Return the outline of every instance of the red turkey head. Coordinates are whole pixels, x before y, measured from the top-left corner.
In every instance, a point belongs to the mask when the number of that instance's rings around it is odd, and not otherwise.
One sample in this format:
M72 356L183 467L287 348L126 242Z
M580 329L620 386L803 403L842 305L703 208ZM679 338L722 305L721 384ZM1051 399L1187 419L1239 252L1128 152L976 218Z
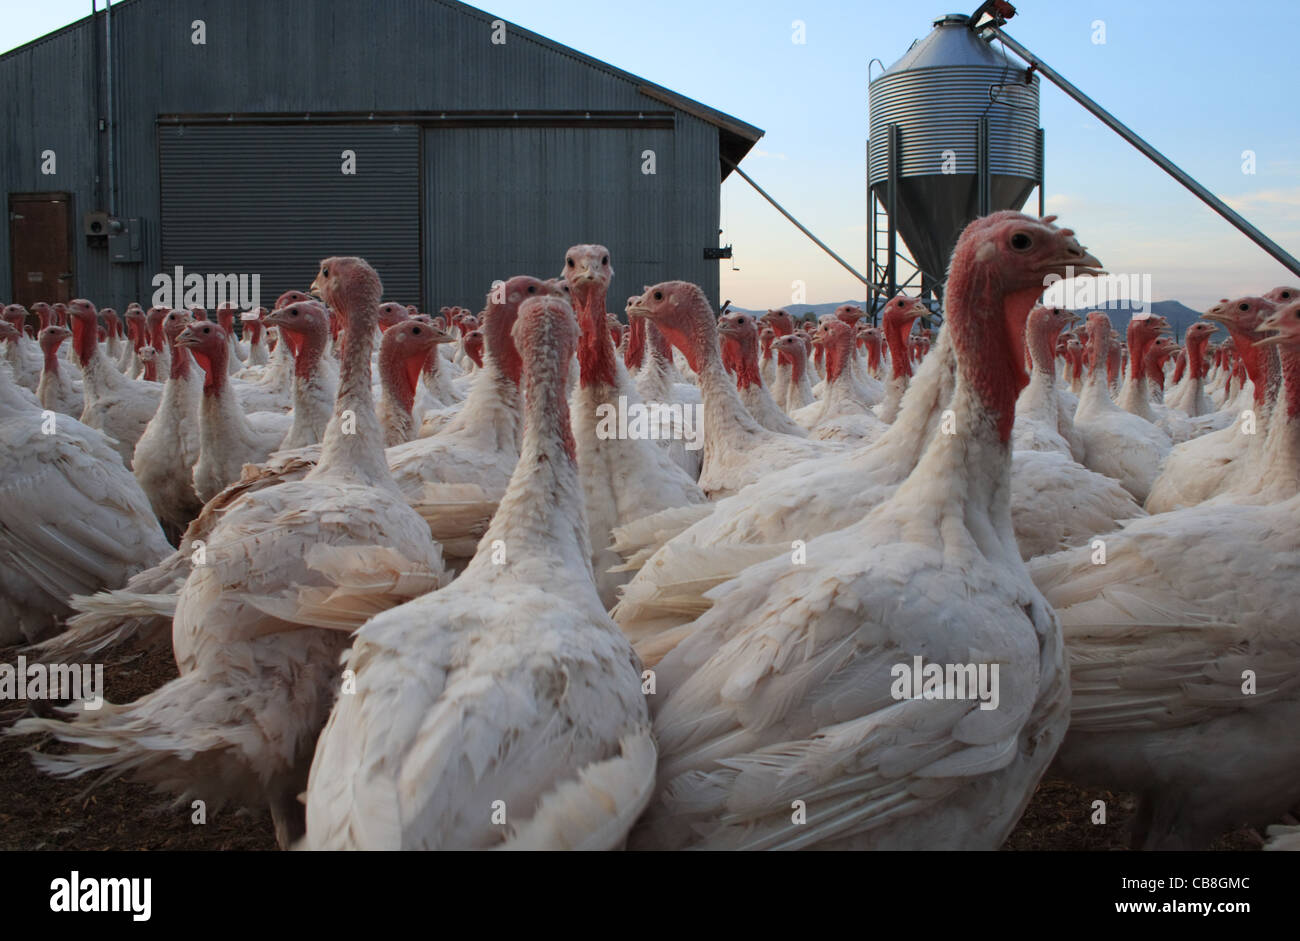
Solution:
M323 350L329 331L329 317L323 305L318 301L310 299L279 307L266 316L265 325L278 327L297 364L303 362L302 354L305 346ZM315 363L305 363L302 367L310 371Z
M552 282L546 282L530 276L518 275L509 279L489 293L483 326L485 355L490 355L505 375L517 385L521 380L523 363L510 335L521 304L533 297L555 297L567 303L567 298L560 286ZM496 297L505 297L502 301L493 300Z
M315 300L310 296L304 292L293 290L285 292L277 298L273 305L273 310L295 303L310 301Z
M336 256L322 260L319 271L310 288L311 293L322 298L331 309L348 318L358 317L372 324L383 292L382 283L376 271L364 259L353 256Z
M853 327L866 314L858 305L845 304L836 308L834 312L834 317Z
M566 253L563 277L570 289L575 311L586 311L595 296L603 297L613 276L608 249L602 245L585 244L570 247ZM603 315L603 310L594 313Z
M422 370L436 344L454 340L451 336L426 321L413 318L408 315L404 320L394 323L385 331L380 344L379 363L380 374L392 388L396 389L402 405L409 411L413 404L414 393Z
M1300 288L1288 286L1276 287L1265 294L1264 298L1280 305L1286 304L1293 300L1300 299Z
M770 310L760 318L760 322L772 327L778 336L784 336L793 333L796 328L795 321L788 312L783 309Z
M1070 229L1053 226L1055 215L1037 219L1009 209L972 221L959 238L950 263L947 296L951 299L955 294L965 300L964 317L952 334L957 350L996 349L1008 359L1006 366L1015 386L1022 388L1029 381L1025 371L1025 324L1030 311L1045 288L1059 279L1103 273L1101 263L1084 249ZM1009 416L1002 416L1003 430L1009 432Z
M669 343L682 351L693 371L700 372L705 357L711 351L718 352L716 325L712 309L702 290L696 285L682 281L667 281L650 287L629 309L629 316L648 318Z
M483 365L484 335L482 329L475 329L466 334L464 340L464 351L480 369Z
M48 357L57 353L60 344L73 335L68 328L55 324L42 329L38 335L38 341L42 350Z
M228 335L234 334L234 324L236 309L234 305L230 303L223 303L217 310L218 323Z
M226 331L220 326L205 319L194 321L181 330L175 341L176 346L189 349L205 373L204 392L215 392L223 386L229 354Z
M162 332L167 341L173 348L176 344L176 340L179 335L192 321L187 311L180 309L167 310L162 323Z
M1300 301L1293 301L1275 309L1256 328L1261 332L1272 334L1255 342L1257 346L1277 345L1291 352L1300 352Z
M379 305L379 326L381 330L386 332L390 328L411 318L412 312L402 305L390 302Z

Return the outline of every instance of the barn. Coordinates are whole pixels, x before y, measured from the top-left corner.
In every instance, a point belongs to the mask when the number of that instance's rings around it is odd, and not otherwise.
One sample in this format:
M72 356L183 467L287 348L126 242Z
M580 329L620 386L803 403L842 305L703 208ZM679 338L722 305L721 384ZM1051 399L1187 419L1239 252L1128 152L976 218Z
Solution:
M119 308L198 277L220 286L240 284L266 305L285 289L304 288L321 256L362 254L381 272L387 298L431 309L454 303L478 309L491 280L517 273L557 275L566 246L596 240L610 247L616 273L611 302L667 277L695 281L716 301L719 289L717 253L720 182L761 136L762 130L455 0L391 0L374 9L344 0L125 0L0 57L0 188L7 200L10 222L1 232L0 298L26 304L83 296Z

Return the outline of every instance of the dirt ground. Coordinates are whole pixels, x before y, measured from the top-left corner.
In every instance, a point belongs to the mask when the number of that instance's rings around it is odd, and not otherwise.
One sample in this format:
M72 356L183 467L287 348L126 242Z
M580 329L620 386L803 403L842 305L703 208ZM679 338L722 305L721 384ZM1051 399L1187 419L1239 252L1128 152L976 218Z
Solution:
M206 825L193 825L189 806L172 807L169 798L146 786L117 779L92 787L89 780L61 781L38 772L25 752L29 747L53 753L63 747L46 738L0 736L0 850L276 850L269 814L228 808L208 813ZM1003 848L1009 850L1122 850L1127 848L1127 824L1136 808L1132 795L1085 791L1059 780L1049 779L1041 783L1023 818ZM177 674L169 652L145 653L127 650L105 669L105 700L127 702L155 689ZM1255 830L1243 829L1223 835L1212 848L1219 850L1257 850L1263 841ZM0 730L28 713L26 703L0 702ZM1093 800L1106 800L1108 824L1090 824ZM0 662L16 663L18 648L0 648Z

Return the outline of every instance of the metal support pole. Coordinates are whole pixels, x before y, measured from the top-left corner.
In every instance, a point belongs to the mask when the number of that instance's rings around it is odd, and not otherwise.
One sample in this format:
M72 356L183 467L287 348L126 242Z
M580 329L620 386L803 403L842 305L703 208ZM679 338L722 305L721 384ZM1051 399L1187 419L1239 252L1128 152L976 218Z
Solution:
M723 155L722 159L766 200L780 212L802 232L856 278L865 285L870 283L867 279L817 237L793 216L732 161Z
M989 157L989 125L987 116L983 116L978 120L976 138L977 200L977 215L981 217L988 215L991 211L991 195Z
M1038 195L1038 214L1040 218L1046 216L1045 209L1045 131L1041 127L1036 132L1037 155Z
M1300 262L1264 234L1134 132L995 25L986 25L980 30L986 30L1002 41L1005 45L1160 167L1295 275L1300 276Z
M889 222L887 237L887 296L891 298L897 293L896 262L897 256L897 197L901 142L901 132L897 125L892 123L887 126L888 140L888 172L886 192L886 209Z

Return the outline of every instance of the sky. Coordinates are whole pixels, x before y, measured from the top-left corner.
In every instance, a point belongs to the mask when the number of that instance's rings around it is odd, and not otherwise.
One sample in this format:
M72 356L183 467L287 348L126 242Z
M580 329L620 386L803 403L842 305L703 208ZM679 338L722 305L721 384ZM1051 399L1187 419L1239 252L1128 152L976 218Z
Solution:
M865 156L868 122L868 63L876 57L889 67L946 12L971 13L978 1L920 3L885 0L655 0L607 0L595 6L548 0L481 0L480 8L760 127L767 133L741 164L747 173L860 272L866 268ZM1295 57L1268 37L1293 37L1300 26L1300 4L1290 0L1241 0L1229 7L1206 0L1023 0L1006 31L1289 251L1300 256L1300 127L1294 119ZM1177 299L1200 311L1218 299L1300 281L1058 89L1042 82L1040 125L1046 130L1046 204L1112 272L1151 286L1151 300ZM734 245L734 261L721 263L722 296L751 309L791 304L793 281L803 282L809 304L863 297L861 285L732 173L722 187L721 242ZM87 0L0 0L0 52L88 15Z

